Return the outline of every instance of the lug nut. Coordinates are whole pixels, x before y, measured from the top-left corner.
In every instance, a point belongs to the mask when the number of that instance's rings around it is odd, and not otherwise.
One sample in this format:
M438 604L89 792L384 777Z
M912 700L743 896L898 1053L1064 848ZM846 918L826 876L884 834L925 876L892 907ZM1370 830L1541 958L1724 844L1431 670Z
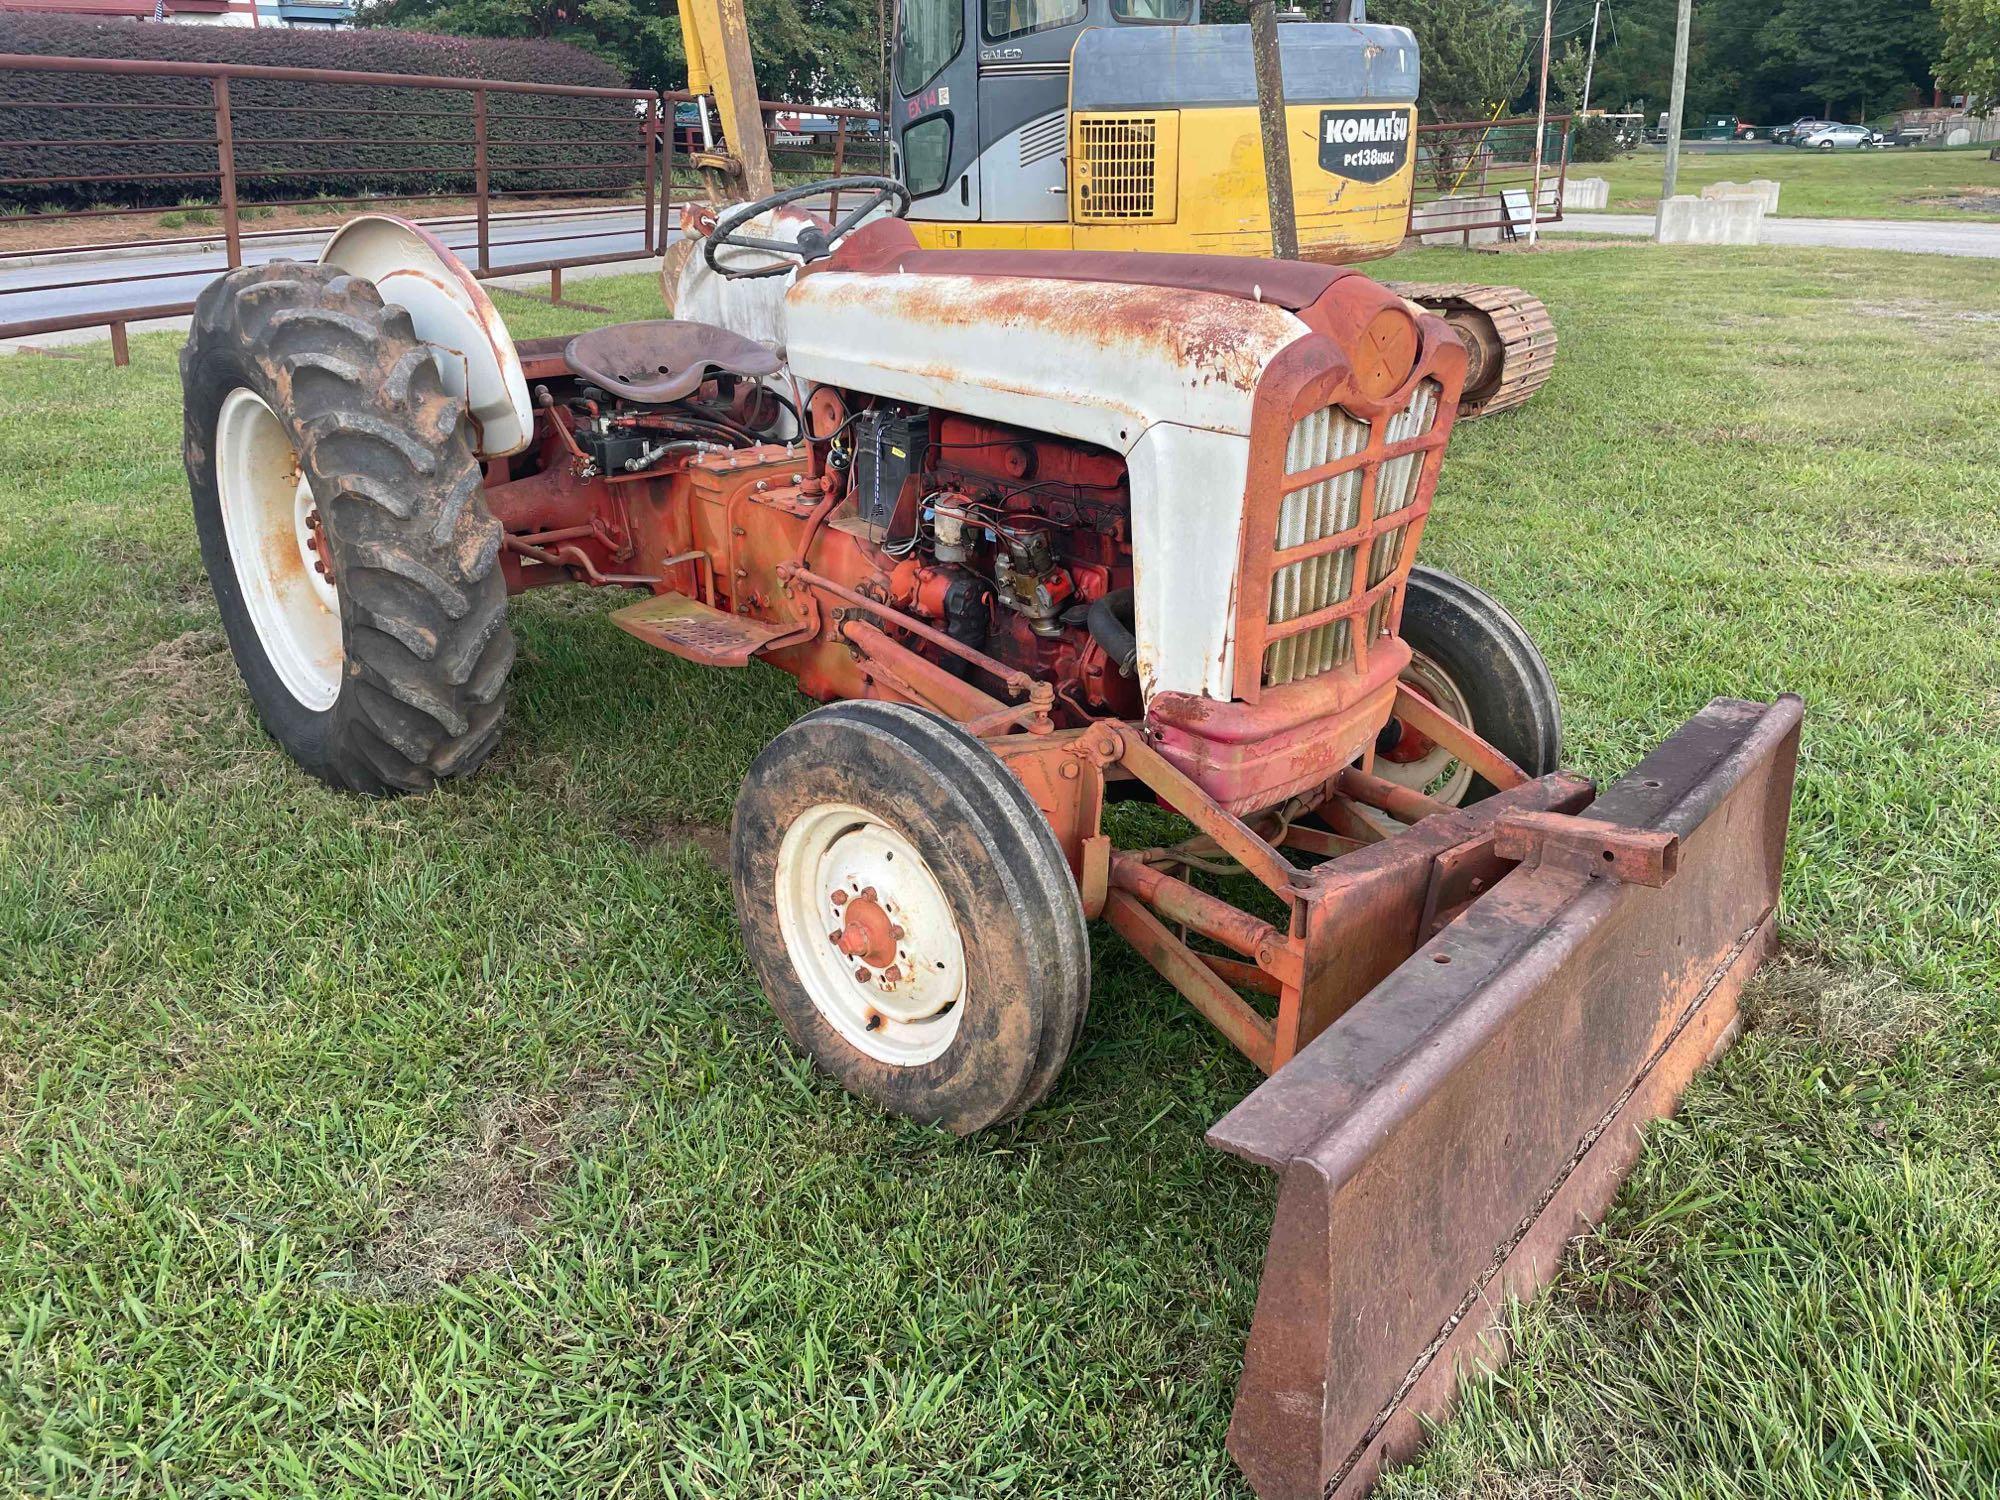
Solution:
M898 965L892 964L881 972L880 978L883 983L892 985L899 982L903 976Z
M831 895L832 904L837 907L844 906L848 899L848 892L836 888Z

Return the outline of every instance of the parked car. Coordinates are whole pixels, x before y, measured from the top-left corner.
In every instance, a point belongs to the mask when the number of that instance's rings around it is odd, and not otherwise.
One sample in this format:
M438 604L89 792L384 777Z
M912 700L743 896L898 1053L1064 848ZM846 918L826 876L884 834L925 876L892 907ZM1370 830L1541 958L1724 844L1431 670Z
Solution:
M1776 127L1771 131L1771 140L1780 143L1794 143L1803 136L1837 123L1816 117L1802 117L1790 124Z
M1881 147L1887 145L1887 137L1862 125L1838 124L1827 126L1812 133L1795 137L1793 143L1796 148L1830 151L1838 149L1865 149Z

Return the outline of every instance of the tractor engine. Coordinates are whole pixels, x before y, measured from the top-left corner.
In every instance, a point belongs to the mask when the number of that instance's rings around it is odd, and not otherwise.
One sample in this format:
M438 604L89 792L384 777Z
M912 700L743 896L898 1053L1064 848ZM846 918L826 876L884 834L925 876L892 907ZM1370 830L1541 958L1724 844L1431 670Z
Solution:
M954 639L1054 684L1063 719L1136 714L1142 707L1132 651L1132 567L1128 481L1123 460L1114 453L955 415L894 406L860 412L828 456L831 469L849 474L857 510L891 564L889 600L901 610L943 626Z

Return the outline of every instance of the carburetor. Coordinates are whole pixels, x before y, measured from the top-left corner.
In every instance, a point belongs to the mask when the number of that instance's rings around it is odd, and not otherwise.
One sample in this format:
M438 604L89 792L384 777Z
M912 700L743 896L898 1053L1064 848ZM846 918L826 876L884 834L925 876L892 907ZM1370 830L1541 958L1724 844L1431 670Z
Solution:
M1002 531L994 557L994 577L1000 602L1023 616L1035 634L1051 638L1062 635L1060 616L1075 591L1070 574L1055 562L1049 531L1038 528Z

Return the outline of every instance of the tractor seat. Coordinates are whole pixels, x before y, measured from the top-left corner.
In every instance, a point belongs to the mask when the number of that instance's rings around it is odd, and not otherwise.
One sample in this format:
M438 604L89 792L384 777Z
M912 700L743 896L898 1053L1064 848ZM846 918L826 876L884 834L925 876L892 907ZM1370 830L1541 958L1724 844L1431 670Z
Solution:
M575 336L564 349L565 362L574 374L617 395L643 404L665 404L685 399L715 371L753 378L777 373L780 359L766 346L722 328L693 321L653 320L606 326Z

